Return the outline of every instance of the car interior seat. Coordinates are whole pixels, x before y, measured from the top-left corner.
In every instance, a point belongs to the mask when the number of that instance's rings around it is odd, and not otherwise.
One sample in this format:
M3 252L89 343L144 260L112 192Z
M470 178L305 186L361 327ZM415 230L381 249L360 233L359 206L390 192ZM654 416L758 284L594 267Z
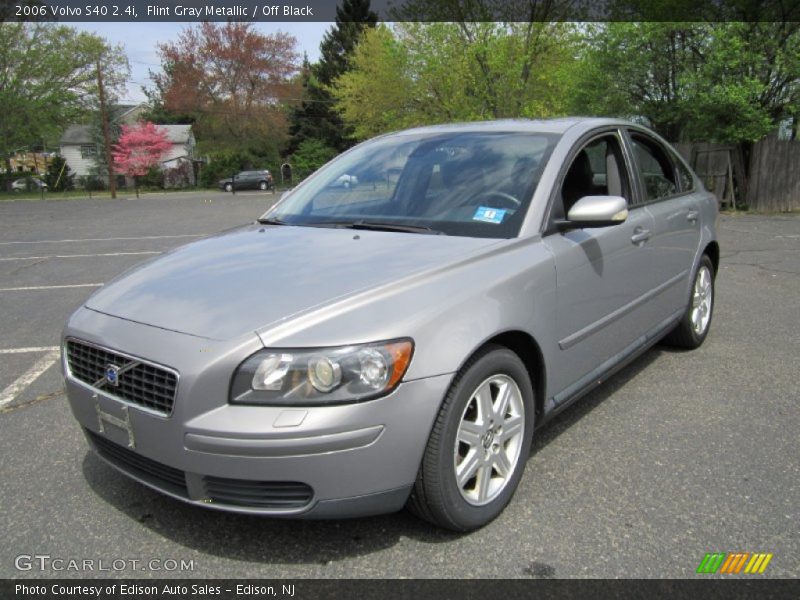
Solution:
M581 198L585 196L590 195L594 192L593 173L590 161L588 156L583 149L575 158L565 178L562 188L562 196L564 208L564 214L568 215L569 211L576 202Z

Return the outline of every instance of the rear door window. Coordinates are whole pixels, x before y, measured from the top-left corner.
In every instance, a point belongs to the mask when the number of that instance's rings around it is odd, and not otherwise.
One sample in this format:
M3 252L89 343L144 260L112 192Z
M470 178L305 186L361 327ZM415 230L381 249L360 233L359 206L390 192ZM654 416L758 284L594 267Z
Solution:
M644 187L645 202L655 201L675 195L679 190L676 169L669 155L657 142L638 133L631 133L631 140L640 178Z

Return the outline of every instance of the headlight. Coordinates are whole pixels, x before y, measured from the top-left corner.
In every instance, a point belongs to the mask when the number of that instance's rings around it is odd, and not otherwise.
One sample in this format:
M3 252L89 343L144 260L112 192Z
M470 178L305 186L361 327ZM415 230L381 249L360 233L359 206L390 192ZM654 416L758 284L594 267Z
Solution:
M308 406L357 402L388 394L397 386L409 366L413 350L413 343L409 338L392 341L342 347L305 350L280 350L266 349L253 354L238 367L231 382L230 402L236 404L297 406Z

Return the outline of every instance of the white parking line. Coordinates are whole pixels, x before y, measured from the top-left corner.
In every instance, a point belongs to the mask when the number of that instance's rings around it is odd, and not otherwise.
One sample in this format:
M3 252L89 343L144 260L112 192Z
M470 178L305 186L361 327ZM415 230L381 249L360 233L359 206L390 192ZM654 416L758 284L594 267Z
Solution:
M59 346L50 346L48 347L26 347L22 348L0 349L0 354L16 354L21 353L44 352L50 352L59 351Z
M85 242L108 241L139 240L166 239L194 237L202 237L209 234L202 233L200 234L166 235L156 236L128 237L95 238L79 239L45 240L21 241L12 241L0 242L0 245L38 244L45 243L76 243Z
M48 352L40 359L27 371L15 381L3 390L0 394L0 409L12 402L16 397L22 391L55 363L59 358L59 351L57 348Z
M0 288L0 292L15 291L42 290L72 288L95 287L100 287L104 285L103 283L89 283L85 284L60 285L46 286L34 286L20 287Z
M75 258L98 257L128 256L137 255L151 255L160 254L163 252L157 251L142 251L138 252L125 252L111 253L89 254L56 255L19 257L10 257L0 258L0 262L5 261L34 260L59 259Z

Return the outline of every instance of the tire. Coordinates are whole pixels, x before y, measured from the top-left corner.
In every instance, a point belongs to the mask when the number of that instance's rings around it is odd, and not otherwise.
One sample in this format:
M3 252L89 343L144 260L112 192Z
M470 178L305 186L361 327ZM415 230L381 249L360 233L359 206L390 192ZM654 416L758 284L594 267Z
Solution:
M269 189L269 186L267 182L265 181L261 181L259 184L259 189L263 191L265 191Z
M712 319L715 296L715 274L713 264L708 256L704 254L701 259L695 272L688 305L686 311L678 324L662 341L667 345L687 349L696 349L702 344L708 333Z
M534 423L534 395L527 369L516 354L504 347L490 345L470 359L455 377L441 407L428 441L419 472L407 505L414 514L443 528L463 532L480 528L498 516L509 502L521 478L530 449ZM504 390L509 392L501 423L496 411ZM485 403L488 398L492 402L491 409ZM484 399L483 408L478 396Z
M224 187L224 190L227 192L232 192L233 190L233 185L230 183L226 183Z

